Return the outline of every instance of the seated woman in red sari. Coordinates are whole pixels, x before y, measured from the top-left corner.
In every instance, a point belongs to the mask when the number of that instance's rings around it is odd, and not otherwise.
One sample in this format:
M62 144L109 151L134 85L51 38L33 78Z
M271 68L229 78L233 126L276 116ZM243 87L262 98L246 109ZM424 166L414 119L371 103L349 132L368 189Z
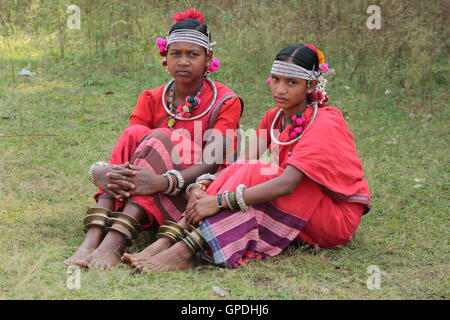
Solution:
M78 250L63 263L87 267L93 263L108 268L118 263L125 249L137 235L139 231L147 229L155 223L161 225L165 220L178 221L187 204L187 196L180 191L202 174L216 171L235 155L235 137L230 132L236 132L244 104L238 96L223 84L211 80L208 75L216 70L220 64L212 55L209 31L200 12L192 9L182 13L177 12L173 17L175 22L166 39L157 39L157 45L168 72L173 78L167 85L143 91L131 116L129 126L123 133L116 144L109 163L94 163L89 174L90 178L101 190L94 196L98 207L89 209L84 220L86 238Z
M278 254L294 240L299 239L310 244L328 248L346 244L356 232L362 215L368 212L370 203L369 188L362 169L362 163L357 154L352 135L339 109L324 104L328 101L325 91L325 77L333 73L328 67L322 53L312 45L295 44L285 48L277 56L271 69L270 89L277 108L267 111L258 128L256 142L246 150L245 159L237 161L222 171L210 182L201 181L189 189L190 198L184 217L180 222L181 226L189 225L191 229L177 236L174 226L163 225L160 229L161 241L173 238L171 247L149 258L132 260L133 265L142 270L157 271L193 268L196 253L209 262L231 268L247 264L250 260L263 259ZM278 165L256 160L269 148ZM201 191L202 184L209 184L205 192Z

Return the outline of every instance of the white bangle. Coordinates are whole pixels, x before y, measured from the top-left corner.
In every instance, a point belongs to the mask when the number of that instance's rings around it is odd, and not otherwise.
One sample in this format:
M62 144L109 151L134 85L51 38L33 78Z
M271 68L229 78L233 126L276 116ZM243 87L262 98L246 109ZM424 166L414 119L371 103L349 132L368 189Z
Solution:
M170 178L168 173L166 172L167 173L162 174L162 176L166 177L168 181L168 188L163 192L164 193L162 194L169 195L173 187L173 182L171 178Z
M89 174L89 179L94 185L95 183L93 175L94 170L99 167L108 166L109 164L105 162L96 162L90 167Z
M202 187L202 185L198 183L193 183L189 184L186 188L185 192L188 198L190 195L189 193L192 188L196 186L197 187L201 189Z
M197 183L202 180L208 180L213 181L217 178L216 177L214 174L206 173L207 174L203 174L198 177L197 177L196 181Z
M250 207L246 205L244 200L243 197L243 192L246 187L244 184L240 184L236 189L236 199L240 210L244 212L249 210L250 208Z
M184 180L180 172L176 170L169 170L165 173L172 174L177 178L177 189L183 189L185 181Z

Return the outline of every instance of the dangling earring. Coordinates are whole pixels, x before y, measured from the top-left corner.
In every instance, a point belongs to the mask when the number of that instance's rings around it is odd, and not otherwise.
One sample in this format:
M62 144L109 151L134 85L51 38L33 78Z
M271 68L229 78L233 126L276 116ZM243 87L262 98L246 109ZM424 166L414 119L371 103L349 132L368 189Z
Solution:
M211 71L207 70L206 70L203 75L204 77L208 77L211 73Z
M165 71L168 73L169 73L168 70L168 66L167 61L165 56L162 61L162 66L165 67Z

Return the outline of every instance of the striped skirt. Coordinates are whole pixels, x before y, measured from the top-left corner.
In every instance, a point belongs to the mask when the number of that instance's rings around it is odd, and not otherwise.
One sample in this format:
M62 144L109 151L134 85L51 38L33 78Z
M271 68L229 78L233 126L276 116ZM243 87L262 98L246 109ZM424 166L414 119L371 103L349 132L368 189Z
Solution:
M337 201L325 194L319 186L308 177L304 177L293 193L265 203L254 205L247 212L226 210L221 210L216 214L204 220L199 229L211 248L202 254L202 258L207 261L225 267L234 268L240 265L246 265L250 260L261 259L277 255L290 244L293 240L298 239L325 247L330 247L347 243L358 227L363 210L363 205ZM284 169L262 161L239 161L226 168L210 186L206 192L211 195L215 195L220 191L234 191L238 185L242 183L249 187L262 183L281 175ZM263 174L263 172L273 172L270 174Z

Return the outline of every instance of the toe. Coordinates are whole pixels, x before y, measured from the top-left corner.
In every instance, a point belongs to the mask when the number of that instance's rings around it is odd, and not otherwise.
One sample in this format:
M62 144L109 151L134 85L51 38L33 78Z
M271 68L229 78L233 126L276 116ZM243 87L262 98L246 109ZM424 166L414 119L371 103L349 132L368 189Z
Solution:
M76 260L74 263L74 264L79 266L83 268L87 268L89 267L89 263L83 260Z

